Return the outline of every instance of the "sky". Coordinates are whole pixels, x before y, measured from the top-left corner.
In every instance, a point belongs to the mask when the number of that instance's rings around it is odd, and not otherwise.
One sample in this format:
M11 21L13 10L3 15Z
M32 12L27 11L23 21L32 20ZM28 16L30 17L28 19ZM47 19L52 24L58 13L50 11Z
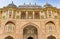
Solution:
M1 8L8 5L9 4L13 2L11 1L13 1L14 4L18 6L21 5L25 4L23 3L29 4L29 3L33 4L37 3L35 4L40 5L42 6L46 4L46 2L47 2L53 6L59 8L60 8L60 0L5 0L0 0L0 8Z

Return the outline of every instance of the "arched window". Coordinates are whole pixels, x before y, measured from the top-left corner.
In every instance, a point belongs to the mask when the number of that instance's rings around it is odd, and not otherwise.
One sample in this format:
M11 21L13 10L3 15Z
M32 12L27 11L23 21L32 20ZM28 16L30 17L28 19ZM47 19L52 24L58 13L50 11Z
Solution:
M14 30L15 26L14 28L15 24L14 23L9 21L9 23L8 21L5 25L7 26L5 26L6 32L10 33L14 32Z
M51 35L52 36L48 36L47 39L56 39L56 37L55 37Z
M10 36L6 36L8 37L5 37L5 39L12 39L14 38Z
M54 32L55 30L55 24L51 21L50 21L46 23L46 32Z

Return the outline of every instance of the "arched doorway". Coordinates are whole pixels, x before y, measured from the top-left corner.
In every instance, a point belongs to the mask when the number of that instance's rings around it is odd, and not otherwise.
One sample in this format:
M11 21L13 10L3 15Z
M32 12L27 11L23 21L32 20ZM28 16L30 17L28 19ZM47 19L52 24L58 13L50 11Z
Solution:
M28 37L28 39L34 39L32 37Z
M12 38L14 37L8 36L4 39L14 39Z
M52 36L50 36L46 39L56 39L56 37L55 37L51 35Z
M26 26L23 30L23 39L37 39L38 38L38 34L37 29L36 27L32 25L30 25Z

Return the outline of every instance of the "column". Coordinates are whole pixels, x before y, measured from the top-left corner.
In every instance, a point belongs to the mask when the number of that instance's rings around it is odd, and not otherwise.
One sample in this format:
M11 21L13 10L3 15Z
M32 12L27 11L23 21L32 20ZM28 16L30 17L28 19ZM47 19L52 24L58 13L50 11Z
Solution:
M13 18L14 12L12 9L12 14L11 18Z
M8 12L8 17L6 18L9 18L9 9Z
M47 9L47 18L49 18L49 14Z
M13 11L12 10L8 10L9 18L12 18L13 16Z
M41 14L40 16L41 10L39 13L39 17L41 18Z
M53 19L53 14L51 10L51 16Z
M15 13L15 20L17 15L17 10Z
M20 20L21 18L21 11L19 12L20 16Z
M34 18L35 12L33 10L33 20Z
M24 39L23 31L24 30L20 29L20 39Z
M26 20L28 17L28 12L26 10Z
M43 12L44 20L46 17L46 16L45 12Z
M0 11L0 20L1 18L2 17L1 10Z
M6 20L8 16L8 15L6 10L5 14L6 12Z
M3 17L5 14L3 10L2 15L2 20L3 18Z

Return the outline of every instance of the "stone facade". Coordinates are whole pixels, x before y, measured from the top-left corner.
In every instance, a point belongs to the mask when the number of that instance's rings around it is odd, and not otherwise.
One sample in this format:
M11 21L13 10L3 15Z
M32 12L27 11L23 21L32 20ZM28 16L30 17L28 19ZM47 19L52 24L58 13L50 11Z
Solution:
M51 5L47 3L47 4L43 6L45 7L42 7L38 5L34 4L36 5L30 5L32 4L28 5L23 4L25 5L21 5L18 7L15 5L14 5L13 1L12 3L5 7L1 8L0 9L0 39L60 39L60 9L57 8L52 6Z

